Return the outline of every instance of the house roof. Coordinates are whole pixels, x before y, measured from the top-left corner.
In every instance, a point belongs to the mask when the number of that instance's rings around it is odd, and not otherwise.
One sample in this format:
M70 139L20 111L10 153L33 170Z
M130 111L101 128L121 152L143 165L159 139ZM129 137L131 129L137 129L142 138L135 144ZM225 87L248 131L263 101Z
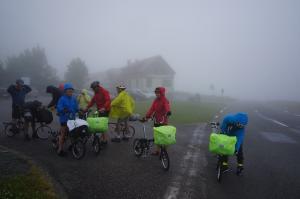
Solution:
M151 75L175 75L175 72L164 59L160 56L155 56L149 58L131 63L127 66L123 68L122 67L122 71L123 75L127 76L134 75L140 75L144 74Z

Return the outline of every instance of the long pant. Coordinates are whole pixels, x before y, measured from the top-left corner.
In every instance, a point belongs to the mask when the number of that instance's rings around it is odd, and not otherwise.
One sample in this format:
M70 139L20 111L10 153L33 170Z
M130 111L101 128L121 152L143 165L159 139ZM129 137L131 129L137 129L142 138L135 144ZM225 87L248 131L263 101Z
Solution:
M243 164L244 162L243 147L243 145L241 145L239 150L237 154L236 153L237 159L237 163L239 164ZM228 156L222 156L222 162L226 162L227 164L228 160Z

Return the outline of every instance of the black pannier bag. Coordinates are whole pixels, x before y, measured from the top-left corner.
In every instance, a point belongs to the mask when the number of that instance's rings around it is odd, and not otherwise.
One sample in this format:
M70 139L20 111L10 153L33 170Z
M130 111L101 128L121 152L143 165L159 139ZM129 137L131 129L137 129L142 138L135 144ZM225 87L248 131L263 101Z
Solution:
M52 112L44 108L40 109L37 112L37 118L38 122L42 122L48 124L49 124L53 121L53 117Z

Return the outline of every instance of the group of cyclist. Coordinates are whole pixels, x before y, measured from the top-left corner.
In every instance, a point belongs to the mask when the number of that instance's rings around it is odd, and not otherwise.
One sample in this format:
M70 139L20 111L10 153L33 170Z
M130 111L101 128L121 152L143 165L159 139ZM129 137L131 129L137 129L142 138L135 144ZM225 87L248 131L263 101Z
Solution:
M52 99L48 106L49 109L54 110L56 109L57 114L59 117L60 128L59 139L59 146L57 152L58 155L63 156L65 153L63 149L65 138L68 131L67 125L67 121L74 119L79 112L84 113L96 107L98 117L109 117L117 120L116 131L115 137L110 140L113 142L121 142L120 124L125 123L125 130L128 130L128 123L129 117L133 114L135 106L135 101L126 90L126 85L118 85L116 88L118 95L113 99L111 99L109 91L104 88L100 85L99 81L93 81L90 86L94 93L93 97L89 96L87 90L83 89L76 99L74 95L74 86L70 83L60 84L59 87L49 86L46 88L46 92L52 95ZM141 120L143 123L153 117L154 126L168 125L168 118L171 114L169 102L165 95L166 90L162 86L155 89L156 98L153 102L152 105L146 115ZM25 97L32 89L20 79L18 79L15 85L10 86L7 91L11 94L13 103L12 104L12 113L13 121L21 117L20 112L16 107L24 107L25 103ZM103 144L108 144L108 136L106 132L101 134L101 140ZM37 137L34 124L32 124L33 138ZM35 100L29 104L35 104L41 107L41 103ZM151 154L158 155L158 149ZM29 139L28 133L26 133L24 138ZM35 121L36 117L34 117L33 122Z
M94 97L89 96L87 90L83 89L79 96L76 99L73 93L74 89L71 83L60 84L59 87L49 86L46 88L46 92L52 94L52 99L48 106L52 110L56 109L59 116L60 127L59 144L57 152L58 155L64 155L63 147L66 135L68 131L67 126L67 121L75 118L75 116L80 110L86 112L95 105L99 117L108 117L117 119L116 137L112 138L112 142L121 142L120 129L119 127L121 122L125 123L125 129L128 129L128 119L133 113L135 107L135 103L132 97L125 91L126 87L123 85L118 85L116 88L118 93L117 97L111 100L109 91L102 87L98 81L91 82L90 88L94 91ZM12 96L12 119L15 121L22 116L20 111L20 107L24 108L25 107L29 108L33 116L30 121L25 121L25 130L26 128L25 138L29 140L28 131L28 126L31 121L32 131L33 131L32 137L37 138L35 130L36 109L42 105L39 101L25 102L25 97L32 89L20 79L18 79L15 85L10 85L7 91ZM238 164L237 169L241 172L244 168L243 163L244 159L243 150L243 145L245 130L245 128L248 122L248 117L246 113L229 114L225 116L221 125L221 130L224 134L237 137L236 150L237 160ZM141 120L143 123L153 117L154 125L156 127L168 124L168 118L171 114L170 104L165 94L167 89L158 86L154 91L156 96L150 108ZM228 157L223 155L222 160L223 171L228 170ZM108 136L106 132L101 135L101 141L106 145L108 141ZM159 150L157 147L156 150L152 152L152 155L159 155Z

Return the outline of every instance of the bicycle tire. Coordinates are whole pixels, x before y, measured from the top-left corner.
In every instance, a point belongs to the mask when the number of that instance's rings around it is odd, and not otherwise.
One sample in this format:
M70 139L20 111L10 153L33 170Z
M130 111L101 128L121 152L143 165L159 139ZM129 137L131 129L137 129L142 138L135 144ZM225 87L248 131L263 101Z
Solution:
M72 145L72 154L75 159L79 160L83 158L85 154L86 148L85 150L85 146L82 140L81 139L77 139Z
M135 139L133 142L133 148L135 155L135 156L140 157L142 155L143 151L141 144L140 139Z
M49 134L50 135L52 131L51 127L50 127L46 125L43 125L39 126L36 130L36 132L39 138L44 140L49 138Z
M160 158L162 166L165 171L168 171L170 167L170 162L168 154L166 149L165 148L161 148Z
M128 128L128 133L126 136L125 132L125 128L124 127L122 128L123 136L126 138L130 138L134 137L135 133L135 128L133 126L129 125Z
M17 134L16 133L15 131L18 129L13 125L15 124L9 123L7 124L5 124L5 130L4 128L5 134L7 137L13 137Z
M93 146L93 150L96 155L98 155L101 149L101 146L99 138L97 135L94 135L92 146Z

